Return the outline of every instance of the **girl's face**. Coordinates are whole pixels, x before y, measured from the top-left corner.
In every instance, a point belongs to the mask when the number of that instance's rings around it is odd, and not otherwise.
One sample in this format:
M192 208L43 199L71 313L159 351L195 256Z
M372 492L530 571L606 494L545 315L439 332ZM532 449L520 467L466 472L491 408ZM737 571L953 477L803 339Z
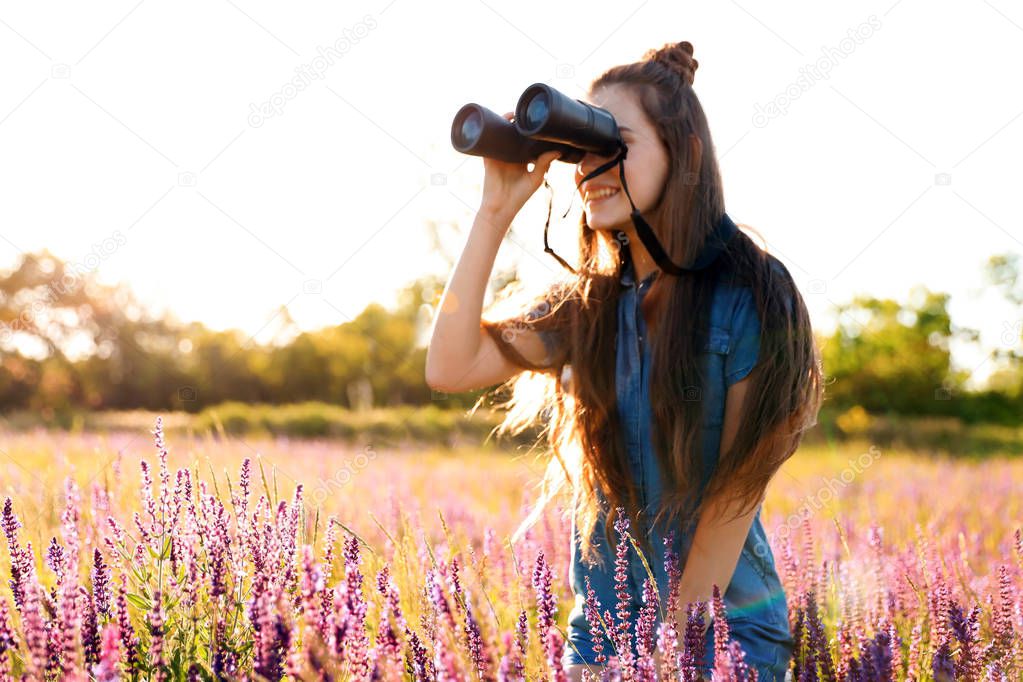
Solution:
M647 118L635 94L621 85L611 85L598 88L582 101L606 109L614 116L628 149L624 170L630 194L638 210L646 217L659 201L669 170L668 154L653 125ZM620 229L631 234L634 230L631 220L631 207L621 185L619 166L615 166L603 173L590 179L579 188L588 227L595 230L611 230ZM576 165L575 181L576 185L586 175L614 157L603 157L590 152Z

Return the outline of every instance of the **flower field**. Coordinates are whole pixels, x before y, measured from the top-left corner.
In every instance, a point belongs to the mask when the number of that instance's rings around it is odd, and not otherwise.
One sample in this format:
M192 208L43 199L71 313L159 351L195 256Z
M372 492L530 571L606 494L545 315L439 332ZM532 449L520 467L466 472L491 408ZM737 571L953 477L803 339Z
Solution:
M536 456L492 450L384 450L319 441L192 438L166 443L159 419L152 433L78 434L0 434L0 498L4 539L0 543L0 680L108 680L292 679L313 680L565 680L559 661L565 646L565 620L574 600L568 585L569 520L553 509L518 543L508 539L534 498L543 463ZM773 480L761 514L787 593L797 651L792 670L795 680L1023 680L1023 461L999 457L967 462L863 446L801 449ZM682 617L686 631L659 622L658 611L684 609L670 594L647 600L635 632L617 626L625 604L601 604L587 615L593 624L608 627L615 650L605 651L607 679L700 679L696 668L703 608L714 611L716 680L753 680L737 644L727 645L727 616L720 601L693 605ZM620 526L619 556L635 551L625 526Z

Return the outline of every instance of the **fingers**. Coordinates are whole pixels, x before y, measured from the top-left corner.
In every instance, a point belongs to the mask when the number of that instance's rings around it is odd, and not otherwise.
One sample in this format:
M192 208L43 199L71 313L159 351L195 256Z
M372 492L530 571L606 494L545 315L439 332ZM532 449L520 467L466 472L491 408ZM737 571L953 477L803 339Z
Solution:
M544 175L546 173L553 161L561 156L561 151L553 150L540 155L534 163L534 174Z
M562 151L545 151L537 157L533 164L533 168L541 168L546 171L554 161L555 159L562 155Z

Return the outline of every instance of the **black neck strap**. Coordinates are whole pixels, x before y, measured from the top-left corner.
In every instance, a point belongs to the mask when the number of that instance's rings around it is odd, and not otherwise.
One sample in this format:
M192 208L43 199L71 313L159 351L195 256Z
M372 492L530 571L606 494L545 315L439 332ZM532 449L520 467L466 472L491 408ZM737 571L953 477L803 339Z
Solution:
M621 142L621 149L616 158L603 164L582 178L577 185L576 192L583 183L618 165L621 183L632 209L631 218L639 238L648 252L662 271L675 275L679 275L704 269L714 262L737 231L737 227L727 214L723 214L714 231L708 238L696 260L688 267L679 266L672 262L654 234L653 230L642 216L632 200L625 178L624 163L627 153L627 146ZM577 272L549 246L548 235L553 195L545 177L544 184L550 190L548 213L544 231L544 251L550 254L572 273ZM567 216L572 204L562 217Z

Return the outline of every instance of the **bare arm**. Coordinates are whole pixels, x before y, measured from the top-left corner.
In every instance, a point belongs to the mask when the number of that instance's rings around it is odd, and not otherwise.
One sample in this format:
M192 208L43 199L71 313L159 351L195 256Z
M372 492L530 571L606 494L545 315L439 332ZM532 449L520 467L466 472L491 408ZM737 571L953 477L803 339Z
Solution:
M439 302L426 359L425 380L432 388L449 392L468 391L502 382L522 370L504 357L493 340L481 325L483 298L499 246L517 213L532 194L539 188L550 165L560 153L548 152L538 157L532 170L525 164L508 163L489 158L483 158L485 171L483 197L465 246ZM536 332L517 328L510 337L511 344L529 361L541 364L547 356L545 346ZM509 112L504 116L513 121L513 113Z
M426 381L432 388L452 393L472 390L500 383L522 371L501 353L493 339L481 326L483 296L501 240L511 220L498 213L485 213L481 210L477 215L464 250L442 295L436 314L426 360ZM546 359L546 348L536 332L516 327L509 336L510 343L529 361L540 364Z
M738 503L727 503L719 498L709 501L697 524L691 548L687 557L680 582L679 604L683 605L698 600L711 601L713 583L717 584L723 596L732 578L743 546L759 505L755 506L752 511L734 520L730 520L739 509ZM742 407L749 383L749 376L729 387L726 395L720 452L724 453L731 447L738 430ZM685 630L686 614L680 612L678 616L680 632ZM710 611L708 608L704 624L705 629L710 621Z

